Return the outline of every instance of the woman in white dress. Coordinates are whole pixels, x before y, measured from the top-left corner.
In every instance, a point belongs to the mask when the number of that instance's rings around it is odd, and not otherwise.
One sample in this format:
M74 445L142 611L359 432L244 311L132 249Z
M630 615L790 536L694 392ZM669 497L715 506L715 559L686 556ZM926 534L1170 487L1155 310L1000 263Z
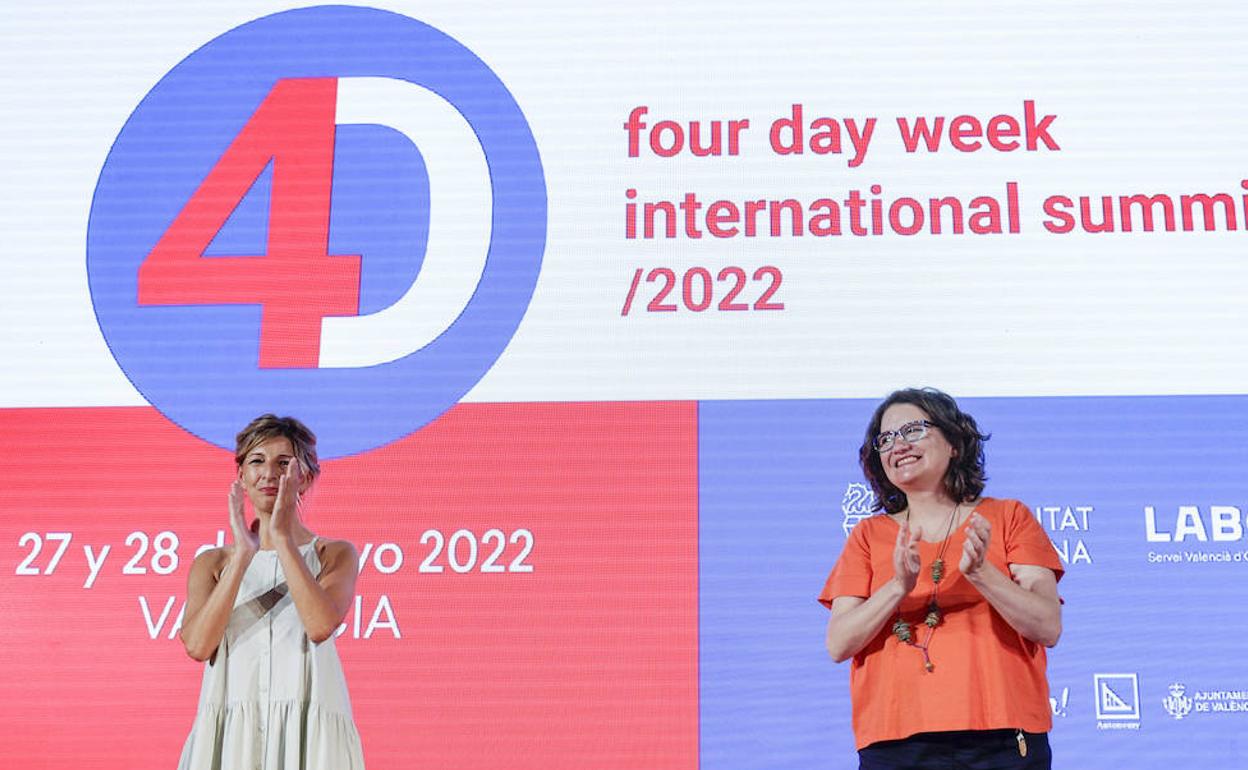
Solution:
M234 544L202 553L192 566L181 638L190 657L206 663L196 719L181 755L179 770L356 770L364 765L345 680L333 638L353 600L359 555L351 543L316 536L301 520L299 503L319 472L313 433L296 419L267 414L257 418L236 436L237 475L229 495L229 520ZM244 498L250 498L257 518L250 528L245 523Z

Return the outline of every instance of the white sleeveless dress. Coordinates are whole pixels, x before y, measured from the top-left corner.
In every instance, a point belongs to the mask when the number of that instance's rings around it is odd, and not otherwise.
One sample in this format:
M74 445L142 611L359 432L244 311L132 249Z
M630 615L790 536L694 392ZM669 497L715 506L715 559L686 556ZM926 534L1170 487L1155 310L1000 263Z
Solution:
M309 641L288 589L276 551L258 550L244 575L224 637L213 660L206 665L196 718L181 755L179 770L362 770L364 766L360 741L352 716L346 682L333 637L317 645ZM321 567L314 541L298 548L313 575L319 574Z

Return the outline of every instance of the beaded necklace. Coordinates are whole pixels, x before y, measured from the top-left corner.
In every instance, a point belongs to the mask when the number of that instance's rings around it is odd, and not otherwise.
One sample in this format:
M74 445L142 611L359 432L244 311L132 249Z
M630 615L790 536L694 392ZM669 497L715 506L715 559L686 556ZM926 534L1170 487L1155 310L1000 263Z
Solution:
M940 583L944 575L944 556L960 506L959 502L950 513L947 530L937 555L930 568L933 582L933 587L929 596L927 612L924 621L928 631L922 644L915 642L912 624L902 618L900 608L891 631L901 642L915 647L923 652L925 671L930 673L935 669L930 657L930 643L935 630L942 620L942 614L937 601ZM906 526L910 521L910 509L906 509Z

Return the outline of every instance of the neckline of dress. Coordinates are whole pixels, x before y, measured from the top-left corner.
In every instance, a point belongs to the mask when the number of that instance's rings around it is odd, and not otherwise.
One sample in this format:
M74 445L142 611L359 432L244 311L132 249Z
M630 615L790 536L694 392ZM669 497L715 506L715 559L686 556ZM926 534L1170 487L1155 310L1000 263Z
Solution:
M971 515L978 511L979 507L992 498L986 497L980 497L967 515L960 524L954 526L948 537L950 542L959 537L964 537L964 525ZM942 537L942 540L932 541L921 539L918 542L921 549L924 546L939 547L945 541ZM885 517L900 530L901 524L890 515Z
M310 546L313 546L319 540L319 536L315 536L309 541L301 545L297 546L297 550L303 551ZM276 554L276 548L269 548L267 549L257 549L256 554Z

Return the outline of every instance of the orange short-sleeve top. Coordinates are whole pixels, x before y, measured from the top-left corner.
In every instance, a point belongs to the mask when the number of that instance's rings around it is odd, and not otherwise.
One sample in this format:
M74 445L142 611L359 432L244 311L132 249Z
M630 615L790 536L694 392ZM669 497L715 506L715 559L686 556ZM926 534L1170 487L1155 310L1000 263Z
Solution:
M963 525L951 534L944 553L945 572L937 599L944 617L932 636L929 651L935 670L926 673L922 651L899 641L892 633L892 620L853 658L850 673L854 732L858 749L879 741L900 739L921 732L1015 728L1031 732L1047 732L1052 726L1044 647L1017 633L957 569L965 538ZM854 528L818 599L828 607L837 596L868 597L893 576L892 557L899 525L889 516L877 515L863 520ZM1059 580L1064 571L1048 536L1026 506L1015 500L984 498L974 507L992 526L987 559L1008 576L1010 564L1038 565L1053 570ZM914 626L917 642L927 637L923 620L933 585L929 567L940 551L941 543L919 542L922 567L915 588L899 605L900 614Z

